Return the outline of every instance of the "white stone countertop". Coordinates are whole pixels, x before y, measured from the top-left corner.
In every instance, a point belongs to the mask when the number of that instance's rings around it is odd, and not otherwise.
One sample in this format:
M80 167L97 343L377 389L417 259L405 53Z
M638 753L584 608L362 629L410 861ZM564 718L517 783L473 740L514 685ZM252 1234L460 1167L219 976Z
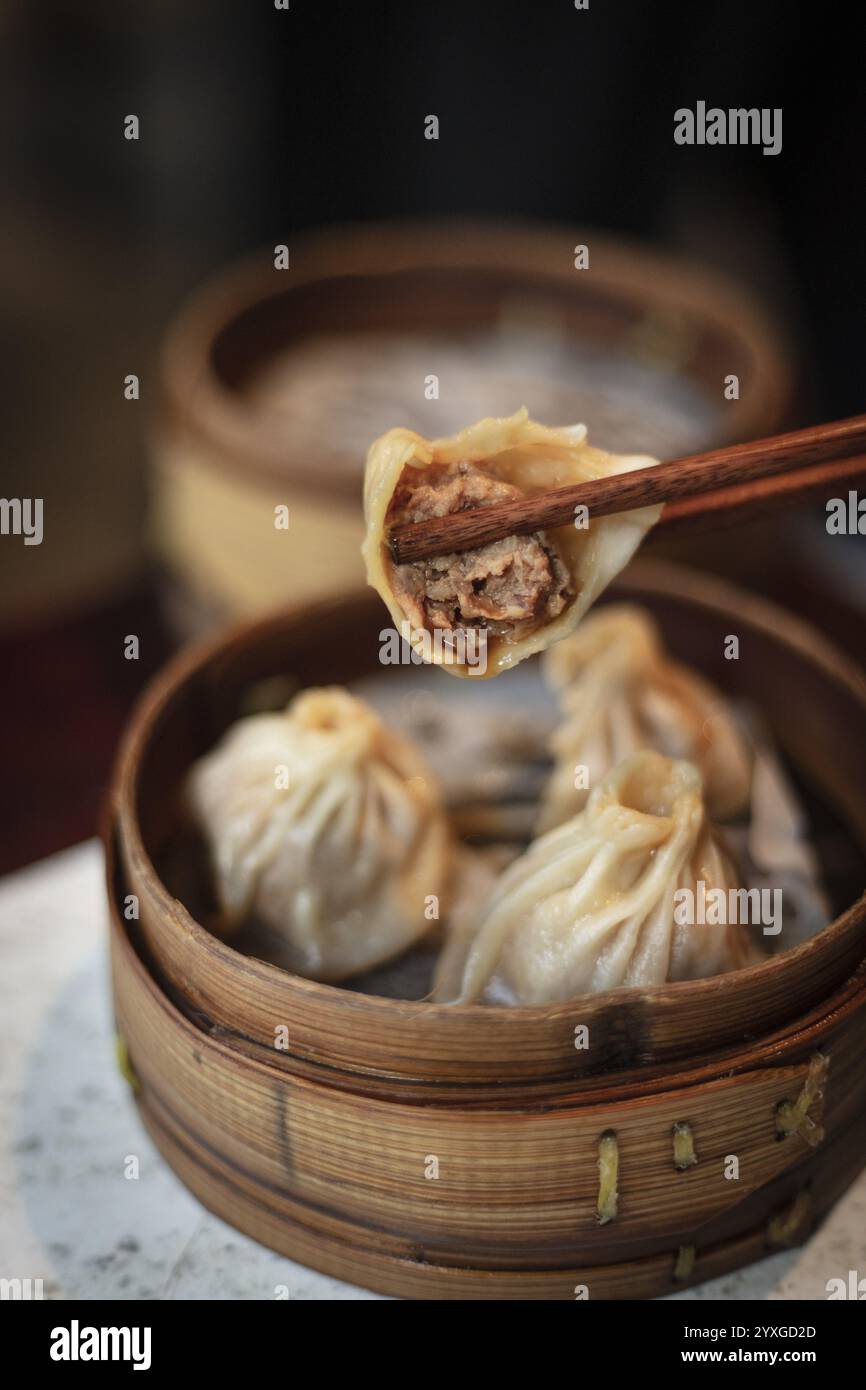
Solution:
M91 841L0 881L0 1278L42 1279L45 1298L119 1299L273 1299L277 1285L287 1285L290 1298L306 1300L365 1299L375 1295L301 1267L259 1246L204 1210L179 1182L149 1141L115 1063L108 979L101 850ZM674 1296L680 1300L824 1299L828 1278L866 1277L866 1175L865 1171L805 1246ZM138 1181L124 1178L124 1163L132 1153L141 1161Z

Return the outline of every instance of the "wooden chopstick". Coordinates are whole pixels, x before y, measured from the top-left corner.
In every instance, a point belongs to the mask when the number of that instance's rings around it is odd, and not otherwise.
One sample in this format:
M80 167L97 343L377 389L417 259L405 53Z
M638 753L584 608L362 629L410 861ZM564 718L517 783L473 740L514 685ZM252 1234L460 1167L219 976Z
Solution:
M649 536L664 540L682 534L695 534L764 518L790 507L825 501L841 495L847 503L846 490L866 485L866 454L851 458L819 464L703 495L677 501L665 506L660 519Z
M781 504L794 505L801 489L807 499L809 483L804 470L866 452L866 416L859 416L690 456L645 469L570 486L505 503L481 507L392 528L388 538L392 557L399 564L457 551L476 548L505 537L573 523L576 506L587 506L589 519L661 503L665 504L664 523L668 504L683 505L703 496L704 501L679 511L679 524L684 526L707 514L747 508L763 499L772 510L774 496ZM716 506L704 494L738 493ZM786 476L784 486L774 492L767 481L780 473ZM811 485L820 489L832 475L825 474Z

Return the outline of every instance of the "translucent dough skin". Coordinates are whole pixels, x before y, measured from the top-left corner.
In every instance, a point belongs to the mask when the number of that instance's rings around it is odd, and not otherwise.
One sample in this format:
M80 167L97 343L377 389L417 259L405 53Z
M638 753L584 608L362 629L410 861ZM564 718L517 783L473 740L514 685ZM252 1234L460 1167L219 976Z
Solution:
M591 614L575 633L543 656L544 680L557 691L563 715L549 742L555 765L543 796L538 828L540 834L564 822L584 807L589 790L575 786L575 769L586 767L588 786L595 786L624 757L645 748L694 762L703 774L707 807L712 818L726 820L748 809L752 755L721 694L696 673L668 659L657 628L650 615L635 605L607 604Z
M716 838L704 810L700 775L694 765L647 751L626 759L591 793L583 812L540 838L505 871L468 944L462 970L457 972L453 950L433 996L445 1003L544 1004L626 986L649 986L676 980L696 979L737 969L760 958L743 926L678 925L674 918L674 892L703 880L707 891L739 887L733 865Z
M382 725L375 712L340 688L303 691L283 713L256 715L240 720L191 771L186 792L191 812L207 843L226 935L253 915L281 936L297 974L333 982L361 972L404 951L434 925L427 914L428 895L447 896L454 848L434 777L412 745Z
M405 469L424 469L433 464L472 463L530 495L562 486L654 465L657 461L647 456L615 456L589 446L584 425L555 430L535 423L524 408L509 418L482 420L450 438L428 441L409 429L393 429L372 444L367 457L364 485L365 540L362 546L368 581L383 598L397 631L408 618L394 591L394 567L386 542L388 509ZM519 634L490 636L487 646L487 665L483 673L433 652L431 660L453 675L478 679L497 675L572 632L592 603L625 565L661 512L657 507L592 520L587 530L568 525L545 532L569 572L575 594L561 613L528 631L522 629ZM430 649L416 627L411 629L411 644L426 657Z

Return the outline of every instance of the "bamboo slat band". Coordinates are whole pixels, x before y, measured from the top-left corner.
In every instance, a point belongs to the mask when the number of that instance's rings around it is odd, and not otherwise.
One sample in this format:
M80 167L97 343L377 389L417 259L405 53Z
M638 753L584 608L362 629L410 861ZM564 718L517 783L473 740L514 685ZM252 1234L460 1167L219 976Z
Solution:
M675 1168L680 1172L698 1163L698 1159L695 1151L693 1134L688 1122L682 1121L674 1123L673 1130L673 1160Z
M674 1282L682 1282L690 1278L694 1268L696 1251L693 1245L679 1247L673 1274Z
M605 1224L616 1217L618 1209L618 1165L619 1159L617 1138L613 1132L609 1131L602 1135L598 1145L599 1189L597 1208L599 1224Z
M781 1138L798 1133L810 1146L815 1147L823 1140L825 1132L822 1126L811 1119L808 1112L814 1104L823 1100L824 1088L829 1064L829 1057L819 1052L812 1056L804 1085L796 1101L785 1099L776 1106L776 1129Z
M767 1228L767 1235L771 1244L788 1245L796 1242L809 1214L811 1207L811 1194L807 1188L803 1188L789 1206L771 1218Z

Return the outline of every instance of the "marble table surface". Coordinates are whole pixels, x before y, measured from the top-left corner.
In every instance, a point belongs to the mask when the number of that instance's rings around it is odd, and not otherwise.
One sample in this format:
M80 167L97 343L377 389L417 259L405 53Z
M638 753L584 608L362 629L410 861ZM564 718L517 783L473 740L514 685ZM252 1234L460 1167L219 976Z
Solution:
M283 1285L291 1298L307 1300L366 1299L375 1295L296 1265L249 1240L203 1209L173 1175L146 1135L115 1063L107 972L106 917L103 901L101 850L90 841L0 881L0 1278L42 1279L45 1298L119 1299L272 1299ZM804 1247L773 1256L747 1269L675 1295L679 1300L824 1299L828 1278L866 1277L866 1170ZM137 1181L125 1177L130 1154L139 1158Z

